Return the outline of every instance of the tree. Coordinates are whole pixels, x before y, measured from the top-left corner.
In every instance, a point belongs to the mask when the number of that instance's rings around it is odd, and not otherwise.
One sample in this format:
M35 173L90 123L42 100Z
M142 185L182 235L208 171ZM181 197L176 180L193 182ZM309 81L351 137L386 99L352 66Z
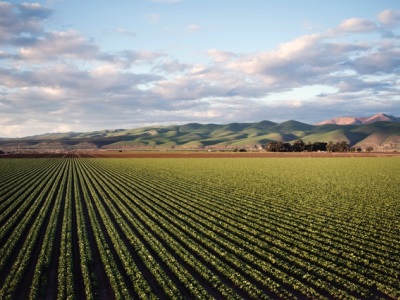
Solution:
M312 151L327 151L327 143L321 142L316 142L314 143L313 143L312 147Z
M372 146L368 146L366 149L367 152L370 152L374 150Z
M313 151L313 146L310 141L304 146L304 150L309 152Z
M303 139L299 139L295 141L294 142L292 146L292 151L295 152L300 152L304 151L305 147L305 143L301 140Z
M265 149L266 151L271 152L278 152L278 142L272 141L268 143L267 142Z
M346 141L339 141L341 142L337 142L334 146L334 151L341 152L345 152L349 151L350 146L349 145Z
M329 141L329 142L326 146L326 151L331 152L346 152L350 150L350 145L345 141L341 141L334 143L333 141Z
M292 145L289 143L282 143L280 148L280 152L291 152L292 150Z
M290 143L284 143L281 141L272 141L268 143L265 148L267 152L290 152L292 148Z
M326 146L326 151L329 152L333 152L334 150L334 145L333 141L329 141L327 145Z

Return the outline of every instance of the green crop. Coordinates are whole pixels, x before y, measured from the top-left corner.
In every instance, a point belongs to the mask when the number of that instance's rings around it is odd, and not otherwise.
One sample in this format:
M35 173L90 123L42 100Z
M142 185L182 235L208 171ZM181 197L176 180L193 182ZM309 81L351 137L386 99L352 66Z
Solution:
M186 298L321 299L399 299L400 293L400 158L270 158L100 159L94 158L0 159L0 299L29 298L91 299L100 298L182 299Z

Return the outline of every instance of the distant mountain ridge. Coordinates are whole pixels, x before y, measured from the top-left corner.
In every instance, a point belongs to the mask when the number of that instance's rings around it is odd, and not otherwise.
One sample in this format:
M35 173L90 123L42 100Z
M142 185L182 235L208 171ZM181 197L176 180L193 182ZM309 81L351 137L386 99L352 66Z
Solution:
M381 113L368 117L352 117L348 116L344 117L339 117L328 120L323 121L317 124L318 125L330 124L345 125L355 125L370 124L376 122L400 122L400 118L385 114Z
M378 114L368 118L353 118L358 120L357 124L338 125L346 123L337 120L333 123L326 123L318 125L312 125L292 120L281 123L266 121L251 123L210 124L189 123L183 125L155 126L132 129L117 129L78 133L74 132L64 133L52 133L22 138L6 139L0 139L0 150L5 152L20 151L54 151L77 150L112 149L126 150L143 149L232 149L242 147L250 149L260 149L268 143L273 141L292 142L301 138L305 143L345 141L352 146L361 148L372 147L376 150L400 150L400 122L399 118L382 114Z

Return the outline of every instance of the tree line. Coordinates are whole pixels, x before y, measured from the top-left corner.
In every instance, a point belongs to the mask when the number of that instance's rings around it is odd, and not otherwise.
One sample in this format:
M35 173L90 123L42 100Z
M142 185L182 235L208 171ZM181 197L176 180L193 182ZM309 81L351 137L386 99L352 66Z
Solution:
M336 142L330 141L328 143L322 142L313 142L315 143L308 142L307 144L302 141L302 139L298 139L292 143L279 141L272 141L266 144L265 150L269 152L301 152L306 151L311 152L315 151L338 152L342 152L355 151L359 152L363 150L360 148L353 148L345 141L340 141ZM372 147L369 147L365 150L369 151L373 151Z

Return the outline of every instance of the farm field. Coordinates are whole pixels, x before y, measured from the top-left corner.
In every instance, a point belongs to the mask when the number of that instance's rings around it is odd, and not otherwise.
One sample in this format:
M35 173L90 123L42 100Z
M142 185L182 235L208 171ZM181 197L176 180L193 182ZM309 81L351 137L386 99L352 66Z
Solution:
M71 157L0 159L0 299L65 299L179 298L220 299L400 299L400 157L342 157L336 158L290 157L279 159L270 157L202 158L83 158L71 155Z

